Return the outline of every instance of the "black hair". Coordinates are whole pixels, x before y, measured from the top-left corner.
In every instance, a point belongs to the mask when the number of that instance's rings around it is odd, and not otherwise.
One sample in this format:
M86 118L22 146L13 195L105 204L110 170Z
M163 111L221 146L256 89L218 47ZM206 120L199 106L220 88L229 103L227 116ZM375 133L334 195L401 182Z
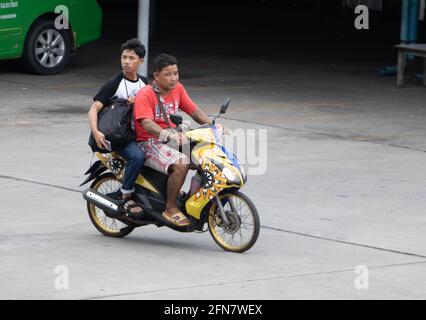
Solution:
M121 47L121 54L122 54L124 50L133 50L139 57L140 58L144 58L146 53L146 49L145 47L138 39L134 38L125 42Z
M160 72L162 69L171 65L177 65L177 60L174 56L167 54L164 53L159 55L154 59L153 64L154 73L155 72Z

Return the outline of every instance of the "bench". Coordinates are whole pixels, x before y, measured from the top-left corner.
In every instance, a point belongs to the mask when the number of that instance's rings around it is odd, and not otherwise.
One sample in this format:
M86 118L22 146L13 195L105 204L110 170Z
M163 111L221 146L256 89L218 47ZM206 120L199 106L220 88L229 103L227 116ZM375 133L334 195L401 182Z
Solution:
M398 55L397 78L397 86L403 86L405 78L406 56L409 55L416 56L424 58L423 71L423 85L426 86L426 44L402 44L394 46L398 49Z

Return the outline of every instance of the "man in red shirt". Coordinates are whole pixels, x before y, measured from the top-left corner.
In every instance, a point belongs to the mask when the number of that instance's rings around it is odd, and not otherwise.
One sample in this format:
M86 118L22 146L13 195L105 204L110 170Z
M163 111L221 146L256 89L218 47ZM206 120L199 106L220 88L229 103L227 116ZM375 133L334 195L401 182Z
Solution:
M191 100L184 87L179 81L178 67L176 58L167 54L161 54L154 59L154 84L143 87L138 93L135 100L134 109L136 140L138 144L145 152L145 165L165 174L169 175L167 189L167 200L166 209L163 213L163 217L177 226L182 227L189 225L189 221L179 209L177 203L177 197L188 173L190 161L185 155L163 143L165 141L175 141L179 146L188 142L184 134L170 129L176 127L170 120L169 115L176 113L179 109L185 112L195 121L200 124L211 124L210 118ZM155 90L159 92L169 121L168 125L161 110Z

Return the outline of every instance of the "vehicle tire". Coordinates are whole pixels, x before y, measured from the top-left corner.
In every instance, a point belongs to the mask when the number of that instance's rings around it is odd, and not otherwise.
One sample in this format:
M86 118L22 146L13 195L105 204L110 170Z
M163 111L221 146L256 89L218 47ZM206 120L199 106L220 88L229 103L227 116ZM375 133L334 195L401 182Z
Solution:
M233 223L229 226L225 227L219 214L216 201L210 207L207 220L210 233L217 244L225 250L228 251L241 253L248 250L254 245L258 238L260 230L260 222L257 210L252 201L245 195L238 191L228 191L219 195L220 200L221 200L228 218ZM243 230L247 231L248 236L245 242L242 234ZM238 242L233 238L237 235L242 241Z
M131 233L134 229L134 227L129 226L115 219L108 217L103 210L88 202L87 203L87 208L89 216L93 224L97 230L106 236L120 238L124 237ZM96 178L91 185L90 188L102 194L106 194L110 193L115 192L120 188L121 184L117 178L111 173L105 173Z
M59 30L55 28L54 22L45 20L39 20L32 26L28 33L24 47L23 60L25 68L32 73L44 75L51 75L56 74L62 71L69 61L71 49L71 40L68 31L63 29Z

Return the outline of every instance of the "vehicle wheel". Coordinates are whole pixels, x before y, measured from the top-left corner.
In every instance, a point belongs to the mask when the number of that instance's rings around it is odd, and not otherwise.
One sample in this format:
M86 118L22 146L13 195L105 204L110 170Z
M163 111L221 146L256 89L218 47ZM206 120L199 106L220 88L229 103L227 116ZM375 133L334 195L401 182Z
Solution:
M217 244L224 249L228 251L241 253L251 248L257 240L260 230L260 223L257 210L252 201L242 193L238 191L230 191L220 195L219 197L222 203L227 216L231 223L227 226L225 226L218 211L217 203L215 201L210 208L207 219L210 233Z
M54 22L45 20L40 20L35 23L28 32L24 49L23 60L26 68L33 73L45 75L50 75L58 73L62 71L69 61L71 48L71 41L69 33L65 29L59 30L55 28Z
M89 216L96 229L106 236L119 238L124 237L131 233L134 229L134 228L123 223L116 219L111 218L107 216L103 210L88 202L87 203L87 208ZM106 194L116 192L120 188L121 184L117 178L111 173L107 173L100 176L91 184L90 188L102 194Z

